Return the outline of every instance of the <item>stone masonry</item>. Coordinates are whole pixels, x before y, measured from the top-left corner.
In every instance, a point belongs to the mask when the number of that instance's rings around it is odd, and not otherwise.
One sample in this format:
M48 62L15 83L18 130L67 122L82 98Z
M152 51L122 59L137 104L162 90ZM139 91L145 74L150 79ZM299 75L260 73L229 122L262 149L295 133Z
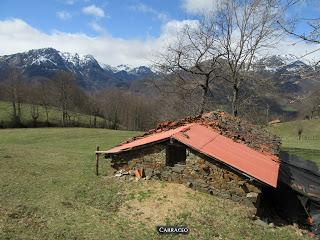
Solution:
M172 182L182 183L194 189L206 192L210 194L234 200L253 207L258 205L261 190L258 184L251 181L238 172L216 160L206 156L187 148L187 151L185 164L176 164L173 166L168 166L166 163L166 150L169 143L165 143L157 144L141 149L122 153L117 155L113 155L111 162L113 168L129 172L138 169L143 169L145 177L148 179L154 179Z

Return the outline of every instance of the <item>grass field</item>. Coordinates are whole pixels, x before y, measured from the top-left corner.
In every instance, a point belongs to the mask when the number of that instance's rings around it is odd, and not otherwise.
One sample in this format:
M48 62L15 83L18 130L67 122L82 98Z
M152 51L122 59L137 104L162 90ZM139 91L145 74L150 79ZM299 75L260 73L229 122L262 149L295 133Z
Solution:
M37 129L10 129L0 130L0 239L99 239L160 239L154 228L157 224L187 225L190 229L189 239L306 239L306 236L301 236L295 227L289 226L270 228L265 228L255 224L249 217L249 209L234 202L191 190L182 185L152 181L125 182L112 177L107 161L103 161L101 176L97 177L94 172L95 164L93 153L97 144L106 149L137 133L133 132L115 131L100 129L64 128L41 128ZM161 236L161 239L187 239L182 236Z
M320 166L320 120L305 120L301 121L295 121L277 124L269 128L273 133L281 137L282 141L282 149L296 155L315 162ZM298 131L299 127L303 129L301 138L299 141L298 135Z
M0 125L7 126L10 122L12 118L12 108L9 102L0 101ZM61 125L62 115L61 111L58 109L53 107L49 107L48 115L49 117L49 123L52 125ZM75 124L86 126L90 126L90 116L88 115L70 112L71 117L71 121ZM22 123L27 126L31 124L32 122L31 109L31 105L27 104L22 104L22 112L21 110L22 115L21 119ZM46 116L45 109L39 105L39 117L37 121L44 123L46 122ZM104 119L97 117L97 126L104 126ZM93 116L92 119L93 122Z

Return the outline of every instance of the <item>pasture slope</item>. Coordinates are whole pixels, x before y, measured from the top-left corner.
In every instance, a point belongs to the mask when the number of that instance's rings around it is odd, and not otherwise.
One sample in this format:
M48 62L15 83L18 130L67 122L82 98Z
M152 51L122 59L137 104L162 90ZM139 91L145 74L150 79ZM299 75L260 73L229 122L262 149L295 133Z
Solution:
M186 225L191 229L187 239L289 239L309 239L301 235L299 230L292 226L285 226L273 228L256 225L250 218L250 213L247 208L231 201L195 191L178 184L142 180L138 181L127 182L117 179L110 174L110 168L107 161L103 161L101 168L102 173L100 177L95 176L95 170L94 151L97 143L104 149L119 143L125 139L137 134L137 132L117 131L98 129L68 128L39 128L35 129L5 129L0 131L0 239L91 239L186 239L182 236L159 236L154 229L157 224L178 225Z
M10 127L12 123L11 124L12 112L12 107L10 103L4 101L0 101L0 127ZM84 114L73 112L69 112L71 124L74 126L90 126L90 116ZM21 119L22 125L31 127L35 124L32 121L32 117L31 113L32 107L30 104L22 104L21 111ZM54 107L48 107L48 117L50 126L61 126L62 112L58 109ZM37 125L42 126L46 124L46 113L44 107L40 106L38 108L39 112L39 116L37 120ZM97 127L105 127L105 122L103 118L97 117ZM93 124L93 116L91 116L91 124Z
M269 130L275 134L281 137L282 141L282 149L296 155L315 162L320 166L320 120L319 119L315 120L306 120L287 122L273 125L269 127ZM302 133L299 141L298 132L299 128L302 129Z

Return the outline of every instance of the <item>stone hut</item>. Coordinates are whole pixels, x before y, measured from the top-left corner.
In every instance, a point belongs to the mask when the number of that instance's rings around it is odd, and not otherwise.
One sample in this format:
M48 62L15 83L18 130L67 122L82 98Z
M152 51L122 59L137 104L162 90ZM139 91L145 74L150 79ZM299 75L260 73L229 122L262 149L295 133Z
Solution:
M143 135L129 140L107 151L98 151L111 161L111 166L128 178L135 175L142 177L185 184L189 187L253 206L258 205L262 187L273 188L277 186L279 166L278 156L279 140L265 131L243 120L231 116L223 112L212 112L201 116L189 118L174 122L166 122L159 124L157 128L149 131Z

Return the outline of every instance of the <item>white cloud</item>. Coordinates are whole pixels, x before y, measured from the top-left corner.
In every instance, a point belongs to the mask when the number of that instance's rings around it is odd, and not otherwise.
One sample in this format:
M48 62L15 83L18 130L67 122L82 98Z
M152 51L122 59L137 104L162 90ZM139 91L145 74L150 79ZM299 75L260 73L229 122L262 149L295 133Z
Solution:
M209 11L214 11L214 9L216 9L220 1L221 0L181 0L182 2L182 8L189 13L194 14L203 13Z
M127 64L134 66L145 65L149 65L154 53L163 48L163 46L172 40L176 34L175 28L179 28L183 25L177 21L170 22L163 27L161 35L157 38L149 37L145 39L128 39L116 38L105 34L97 37L91 37L82 33L70 33L55 31L49 34L43 32L31 26L21 19L10 19L8 20L0 21L0 43L1 41L0 55L10 54L41 48L52 47L60 51L64 51L82 54L92 54L99 62L112 65ZM95 30L100 30L97 25Z
M132 10L139 12L145 13L149 13L153 15L158 19L163 22L165 22L169 21L169 17L166 13L162 12L160 12L149 6L145 4L141 3L138 3L140 4L130 6L129 8Z
M172 20L164 25L162 28L162 34L164 34L168 37L173 37L175 38L178 32L182 31L186 26L190 26L191 28L195 28L198 26L199 22L198 20L184 20L180 21L176 20Z
M289 37L284 37L279 43L276 48L272 49L269 50L269 55L272 54L278 54L283 55L288 54L292 54L305 61L320 61L319 57L320 49L319 51L320 45L318 44L314 44L306 43L303 41L299 39L291 37L287 36Z
M98 22L94 21L90 22L89 24L93 30L99 33L106 33L105 29L101 26L100 25Z
M134 66L145 65L151 64L150 60L154 57L155 53L160 51L168 44L173 42L177 36L177 32L181 30L187 23L195 28L199 22L196 20L170 21L163 25L160 36L156 38L152 37L147 37L144 39L128 39L116 38L106 34L94 38L82 33L70 33L55 31L49 34L43 32L29 25L21 19L0 20L0 43L1 41L0 55L11 54L39 48L52 47L58 50L82 54L92 54L99 62L112 65L127 64ZM306 44L301 42L294 46L291 44L296 41L290 38L286 38L279 46L279 48L270 50L268 54L286 54L291 53L300 56L315 49L320 46ZM318 53L308 55L305 59L311 59L320 54ZM98 25L96 30L100 30Z
M157 17L160 21L165 22L169 21L170 18L169 17L166 13L161 12L157 14Z
M154 13L156 12L153 8L142 3L139 3L139 4L131 6L130 8L137 11L145 13Z
M82 10L82 12L88 15L92 15L98 18L105 17L105 13L103 9L94 5L89 5L91 6L84 7Z
M76 1L77 0L65 0L65 3L69 5L73 5Z
M72 16L71 13L68 12L63 10L64 11L59 11L56 13L57 17L61 19L62 20L66 20L71 19Z
M95 31L99 33L105 34L106 31L105 30L99 23L99 19L105 17L105 13L103 9L98 7L94 5L89 5L91 6L84 7L82 10L83 13L89 15L91 15L95 18L89 24L90 27Z
M79 0L81 1L77 0L59 0L61 1L65 3L65 4L72 5L76 3L77 2L81 2L88 3L92 1L90 0Z

